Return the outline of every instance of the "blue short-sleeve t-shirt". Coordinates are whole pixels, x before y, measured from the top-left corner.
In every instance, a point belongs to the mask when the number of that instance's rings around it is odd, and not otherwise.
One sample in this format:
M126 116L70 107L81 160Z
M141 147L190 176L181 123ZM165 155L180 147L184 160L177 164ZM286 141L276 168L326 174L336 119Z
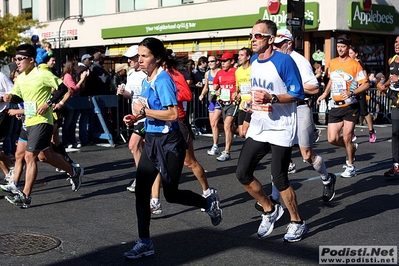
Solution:
M148 82L145 78L142 85L142 90L141 97L146 103L150 109L157 110L167 110L168 106L178 106L177 97L177 91L176 86L174 82L168 73L159 67L157 76L152 80ZM151 133L166 133L179 129L177 121L172 122L160 120L149 117L146 118L145 124L145 128L146 132Z

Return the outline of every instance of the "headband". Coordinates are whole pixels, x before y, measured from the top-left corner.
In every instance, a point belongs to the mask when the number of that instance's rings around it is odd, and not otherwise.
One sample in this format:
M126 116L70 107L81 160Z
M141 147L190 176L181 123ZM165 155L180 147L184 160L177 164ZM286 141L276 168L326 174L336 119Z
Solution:
M33 57L33 55L27 51L16 51L16 55L20 55L24 56Z
M341 43L346 45L349 46L351 45L351 41L349 40L344 39L340 38L338 40L337 38L337 43Z

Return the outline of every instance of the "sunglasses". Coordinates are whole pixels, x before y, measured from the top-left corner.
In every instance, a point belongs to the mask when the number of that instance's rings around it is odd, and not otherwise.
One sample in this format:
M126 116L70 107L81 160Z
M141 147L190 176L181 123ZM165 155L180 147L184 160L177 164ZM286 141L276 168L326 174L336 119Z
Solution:
M215 60L209 60L208 63L215 63L217 61Z
M14 61L19 61L17 62L22 61L29 58L30 57L24 56L22 57L17 57L13 58L16 60Z
M267 37L269 37L273 36L272 34L256 33L250 33L249 36L250 39L254 38L253 37L258 40L261 40Z

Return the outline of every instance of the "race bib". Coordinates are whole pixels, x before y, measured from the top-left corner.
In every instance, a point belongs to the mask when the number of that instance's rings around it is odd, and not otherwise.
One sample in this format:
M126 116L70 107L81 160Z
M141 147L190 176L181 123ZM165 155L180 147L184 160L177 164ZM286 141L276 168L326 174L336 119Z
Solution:
M211 95L215 95L215 90L213 85L208 85L209 89L210 96Z
M24 104L24 115L28 118L35 116L37 111L36 106L36 102L32 101L31 102L27 101L25 101Z
M332 84L332 89L331 94L334 101L334 102L339 103L343 102L343 98L341 93L346 90L346 82L343 80L339 80L341 81L333 81Z
M141 86L137 86L131 85L130 87L129 85L131 93L134 98L135 98L141 95L141 90L142 90Z
M240 84L240 91L241 95L250 95L250 92L251 88L250 84Z
M230 100L230 89L221 88L221 90L220 99L225 102L229 102Z

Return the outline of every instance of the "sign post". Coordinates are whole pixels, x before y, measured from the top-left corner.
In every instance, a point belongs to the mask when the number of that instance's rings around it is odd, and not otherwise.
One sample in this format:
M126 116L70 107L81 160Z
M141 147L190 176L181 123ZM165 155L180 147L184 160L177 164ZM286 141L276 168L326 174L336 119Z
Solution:
M304 4L305 0L288 0L287 5L287 18L286 22L288 30L292 33L294 39L295 49L300 54L304 55Z

